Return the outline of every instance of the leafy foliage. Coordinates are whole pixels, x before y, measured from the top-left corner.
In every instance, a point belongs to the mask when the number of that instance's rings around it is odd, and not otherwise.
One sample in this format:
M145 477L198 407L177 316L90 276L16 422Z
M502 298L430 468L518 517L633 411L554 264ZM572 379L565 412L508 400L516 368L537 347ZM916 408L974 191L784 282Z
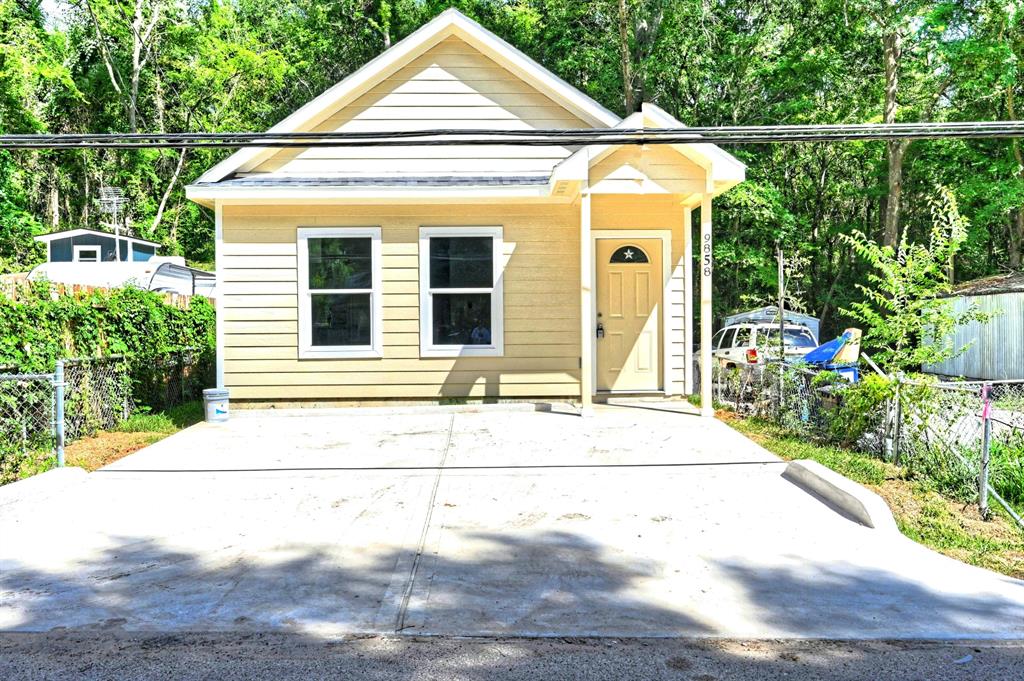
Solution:
M858 231L840 237L873 267L866 275L869 285L857 284L866 301L852 303L848 313L868 327L863 339L866 346L878 349L878 361L893 371L916 370L925 364L939 363L954 358L969 347L954 347L950 339L955 328L973 321L985 321L988 317L973 306L958 312L949 298L944 296L952 291L948 271L967 236L967 222L959 213L955 199L949 191L942 191L932 205L933 224L928 244L910 243L905 233L897 248L879 245Z
M653 101L691 126L874 122L884 118L883 39L896 32L902 37L898 120L1017 120L1024 91L1024 13L1017 4L990 0L882 3L866 0L752 1L620 0L282 0L273 4L255 0L147 0L57 0L44 6L39 0L0 0L0 132L232 131L266 129L448 7L455 6L612 110L625 114L627 96ZM774 244L802 257L806 309L823 318L823 336L850 324L841 311L864 299L856 286L866 268L842 236L856 232L878 238L888 201L886 144L854 142L845 144L752 145L729 149L748 164L748 181L720 199L716 216L716 318L749 302L772 298L775 286ZM128 220L136 234L165 243L164 252L206 264L214 260L212 214L185 199L183 187L224 156L224 149L118 151L24 151L0 155L0 271L25 270L44 258L32 236L46 230L102 225L95 201L101 185L122 186L129 195ZM928 198L939 184L950 188L969 217L954 279L962 280L1020 266L1024 245L1024 164L1020 140L942 141L917 141L905 151L901 227L909 242L927 241L932 228ZM133 29L136 11L141 27L153 26L149 33ZM623 58L630 60L627 84Z
M215 343L215 313L213 305L206 298L193 298L185 309L166 303L162 294L130 287L73 294L62 293L48 282L42 281L20 287L10 296L0 295L0 367L11 368L21 372L51 372L56 358L89 357L128 354L141 365L150 365L172 353L188 349L212 354Z
M868 374L855 384L836 383L841 398L835 414L827 420L828 436L841 447L850 448L856 445L866 433L879 431L884 416L887 401L893 397L895 391L893 382L885 377L874 374Z

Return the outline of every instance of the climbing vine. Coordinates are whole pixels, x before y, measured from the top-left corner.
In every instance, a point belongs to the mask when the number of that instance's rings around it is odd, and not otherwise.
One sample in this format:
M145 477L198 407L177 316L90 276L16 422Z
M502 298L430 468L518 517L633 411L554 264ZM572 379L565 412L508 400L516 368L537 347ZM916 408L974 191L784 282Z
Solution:
M212 355L215 347L215 311L211 301L197 296L182 304L171 303L165 295L132 287L110 290L97 289L85 292L68 292L46 281L23 284L9 289L0 296L0 370L24 372L51 372L57 359L75 357L100 357L125 354L136 364L144 365L184 350Z

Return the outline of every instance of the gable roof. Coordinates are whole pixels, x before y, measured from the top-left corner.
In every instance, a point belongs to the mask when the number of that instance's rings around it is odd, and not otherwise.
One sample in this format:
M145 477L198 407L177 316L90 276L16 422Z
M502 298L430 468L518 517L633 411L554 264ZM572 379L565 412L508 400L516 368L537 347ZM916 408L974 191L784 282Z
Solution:
M708 179L707 193L717 196L745 179L746 165L716 145L707 143L665 145L706 170ZM552 183L560 181L577 181L586 179L590 167L622 147L618 144L593 144L581 148L554 168L551 179ZM613 127L624 130L670 128L686 128L684 124L654 104L644 102L641 110L623 119Z
M303 132L314 126L329 115L366 92L376 84L450 35L458 37L594 127L611 127L620 122L619 117L527 56L511 45L455 9L450 8L272 127L267 132ZM265 147L249 147L241 149L213 167L196 180L197 184L218 182L255 160L272 155L277 150Z
M163 247L160 243L136 237L125 235L116 235L112 233L103 231L85 228L77 228L68 230L52 232L36 236L34 240L42 242L49 242L58 239L67 238L82 235L90 235L113 238L156 247Z

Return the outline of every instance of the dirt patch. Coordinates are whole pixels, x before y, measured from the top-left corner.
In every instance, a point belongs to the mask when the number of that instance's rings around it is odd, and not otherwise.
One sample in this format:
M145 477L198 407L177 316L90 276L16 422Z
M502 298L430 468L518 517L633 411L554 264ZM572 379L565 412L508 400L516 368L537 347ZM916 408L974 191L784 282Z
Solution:
M80 439L68 445L65 449L66 465L81 467L91 472L133 453L165 437L165 433L129 432L101 432L96 435Z

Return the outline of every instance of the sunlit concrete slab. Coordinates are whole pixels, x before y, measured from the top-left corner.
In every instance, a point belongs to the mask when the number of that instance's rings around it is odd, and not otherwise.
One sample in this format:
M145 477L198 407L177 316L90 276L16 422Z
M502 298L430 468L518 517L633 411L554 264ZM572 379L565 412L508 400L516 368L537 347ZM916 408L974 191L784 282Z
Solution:
M266 411L239 414L225 425L200 424L60 489L58 494L28 493L0 507L0 629L8 631L87 630L161 631L275 631L333 635L358 633L523 636L698 636L750 638L1024 638L1024 583L947 559L894 534L856 525L781 477L784 463L718 421L636 405L597 406L588 418L563 405L513 405L466 412L453 409Z

